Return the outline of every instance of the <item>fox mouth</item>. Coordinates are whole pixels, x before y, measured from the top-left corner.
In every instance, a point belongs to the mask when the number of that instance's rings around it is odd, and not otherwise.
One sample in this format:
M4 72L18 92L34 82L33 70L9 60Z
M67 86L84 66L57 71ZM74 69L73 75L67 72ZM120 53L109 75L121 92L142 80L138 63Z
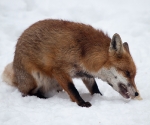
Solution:
M119 93L125 98L127 99L130 98L130 94L127 89L127 88L124 84L120 83L122 84L119 84L119 89L120 89Z

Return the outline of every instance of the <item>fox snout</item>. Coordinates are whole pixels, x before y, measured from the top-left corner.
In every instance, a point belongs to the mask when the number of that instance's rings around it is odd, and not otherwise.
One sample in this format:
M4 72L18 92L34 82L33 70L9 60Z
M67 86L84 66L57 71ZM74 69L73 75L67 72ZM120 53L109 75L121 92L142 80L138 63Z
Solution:
M129 99L127 98L132 98L133 99L137 96L139 96L139 93L135 90L137 89L133 89L135 88L131 85L129 86L125 84L121 83L119 83L118 88L119 88L119 92L123 97Z

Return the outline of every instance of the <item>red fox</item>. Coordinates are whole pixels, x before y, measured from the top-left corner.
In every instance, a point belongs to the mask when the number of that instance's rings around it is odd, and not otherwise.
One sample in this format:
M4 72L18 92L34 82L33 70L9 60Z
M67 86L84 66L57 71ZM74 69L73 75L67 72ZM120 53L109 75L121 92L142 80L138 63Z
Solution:
M111 87L117 91L125 98L134 98L139 95L134 80L136 73L136 67L134 62L131 56L127 42L123 43L119 34L115 33L112 38L112 39L106 34L102 31L96 29L89 25L67 21L61 20L48 19L46 20L40 21L32 25L24 31L18 40L16 47L14 58L13 62L7 65L3 73L3 80L7 82L12 85L16 86L24 96L29 95L35 95L41 98L45 98L44 94L54 88L57 91L65 90L73 101L77 103L80 106L85 107L89 107L91 106L90 102L85 102L81 97L78 92L73 83L72 78L81 78L83 82L91 94L97 93L101 94L101 93L94 78L99 78L107 82Z

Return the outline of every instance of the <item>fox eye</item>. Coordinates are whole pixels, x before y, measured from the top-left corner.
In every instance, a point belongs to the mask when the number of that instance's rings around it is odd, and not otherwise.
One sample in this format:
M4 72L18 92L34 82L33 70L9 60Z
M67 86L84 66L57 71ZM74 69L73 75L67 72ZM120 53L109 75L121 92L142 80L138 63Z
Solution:
M129 77L130 77L130 72L129 71L125 71L126 76Z

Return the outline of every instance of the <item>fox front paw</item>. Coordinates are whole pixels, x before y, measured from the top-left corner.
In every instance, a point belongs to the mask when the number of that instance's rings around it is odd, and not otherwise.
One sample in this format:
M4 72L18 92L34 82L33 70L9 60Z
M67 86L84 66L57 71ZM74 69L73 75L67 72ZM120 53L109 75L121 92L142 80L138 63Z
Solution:
M78 104L79 106L84 107L88 107L92 106L90 102L82 102Z

